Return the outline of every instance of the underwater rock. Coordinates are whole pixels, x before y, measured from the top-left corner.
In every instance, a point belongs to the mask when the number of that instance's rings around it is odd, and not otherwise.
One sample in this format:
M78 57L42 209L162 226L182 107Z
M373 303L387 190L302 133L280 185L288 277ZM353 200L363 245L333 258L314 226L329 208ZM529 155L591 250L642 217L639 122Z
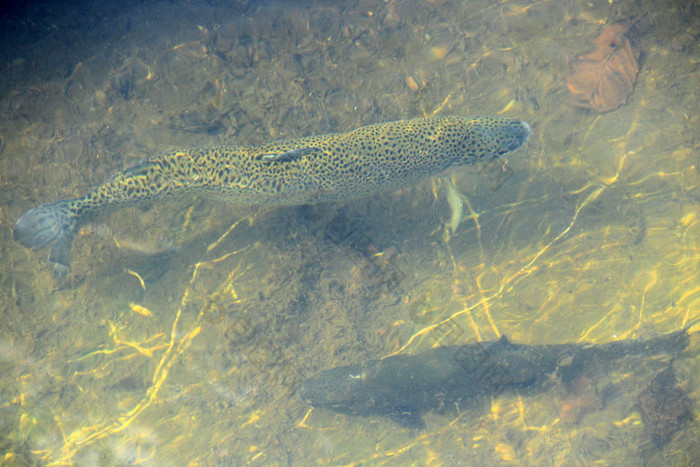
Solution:
M658 374L652 381L640 394L637 401L637 408L640 412L644 427L652 442L657 448L661 448L671 440L675 434L688 422L693 420L692 405L690 400L682 389L678 385L672 364L667 369Z

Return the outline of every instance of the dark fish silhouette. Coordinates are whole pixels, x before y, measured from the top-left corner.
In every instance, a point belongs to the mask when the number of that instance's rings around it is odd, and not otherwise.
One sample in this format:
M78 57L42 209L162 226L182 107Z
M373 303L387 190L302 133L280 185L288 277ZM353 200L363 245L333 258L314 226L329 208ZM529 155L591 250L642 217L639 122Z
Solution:
M460 346L447 346L437 347L416 355L398 355L354 365L339 367L323 371L308 379L298 391L300 400L315 407L323 407L342 414L388 416L402 425L417 428L423 428L422 414L430 410L454 407L459 403L509 391L528 388L537 390L555 372L565 386L577 378L627 355L675 354L687 348L689 336L686 329L648 339L622 340L600 345L585 344L529 345L511 343L506 338Z

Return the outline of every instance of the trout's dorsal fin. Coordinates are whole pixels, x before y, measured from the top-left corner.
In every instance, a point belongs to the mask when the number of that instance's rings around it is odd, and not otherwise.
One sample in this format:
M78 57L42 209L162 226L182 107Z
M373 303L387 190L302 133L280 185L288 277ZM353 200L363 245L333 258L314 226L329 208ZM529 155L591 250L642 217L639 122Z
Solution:
M305 156L313 154L322 151L318 148L310 147L303 147L289 150L284 152L276 153L267 153L256 155L254 159L266 162L285 162L297 160Z
M498 339L497 344L506 347L506 346L510 346L512 345L508 338L507 339L506 335L503 335Z

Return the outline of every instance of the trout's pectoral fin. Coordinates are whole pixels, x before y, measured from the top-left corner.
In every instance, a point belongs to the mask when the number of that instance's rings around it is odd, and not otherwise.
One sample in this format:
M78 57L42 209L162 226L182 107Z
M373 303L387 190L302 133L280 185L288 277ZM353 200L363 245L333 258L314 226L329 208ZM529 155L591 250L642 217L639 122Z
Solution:
M450 218L449 227L452 234L454 234L462 220L464 208L464 201L461 193L457 189L451 177L445 176L443 179L445 186L446 196L450 210Z
M147 160L143 160L125 169L121 173L122 177L126 178L130 178L140 176L146 176L151 168L155 165L153 161Z
M415 407L409 406L399 406L393 408L393 412L389 416L391 420L405 428L416 429L421 430L425 428L425 423L419 411Z
M319 148L311 147L303 147L294 149L281 153L269 153L257 155L255 159L265 162L286 162L301 159L299 158L317 153L322 152Z

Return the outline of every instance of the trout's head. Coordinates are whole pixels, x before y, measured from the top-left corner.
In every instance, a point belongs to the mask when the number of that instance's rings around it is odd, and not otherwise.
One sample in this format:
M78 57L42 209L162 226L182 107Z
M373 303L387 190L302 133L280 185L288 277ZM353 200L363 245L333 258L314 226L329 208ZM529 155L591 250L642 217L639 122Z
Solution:
M479 161L489 161L500 157L519 149L528 139L531 133L530 127L527 122L512 118L484 116L472 118L455 117L451 122L455 126L449 125L442 132L449 153L453 154L454 165L470 164Z
M367 399L367 389L366 372L361 365L351 365L323 371L310 378L302 385L297 394L301 401L312 406L327 408L339 412L360 414L364 413L363 406Z

